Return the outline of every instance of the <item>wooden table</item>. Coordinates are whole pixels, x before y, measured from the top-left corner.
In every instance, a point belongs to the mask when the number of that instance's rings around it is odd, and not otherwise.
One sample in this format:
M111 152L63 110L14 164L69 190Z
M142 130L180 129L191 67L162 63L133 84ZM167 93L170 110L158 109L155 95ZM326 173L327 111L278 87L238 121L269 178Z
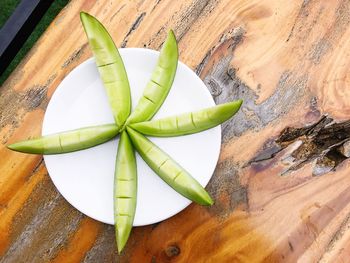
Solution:
M261 262L350 262L350 183L349 146L350 92L350 76L347 72L350 66L350 2L346 0L308 0L300 1L264 0L184 0L180 1L160 0L108 1L74 0L64 9L0 90L0 262ZM23 138L39 135L46 106L57 86L70 71L92 55L78 17L81 10L87 11L101 19L111 33L118 46L159 49L169 27L174 29L179 41L180 59L194 70L206 83L217 103L243 98L245 102L239 114L223 126L221 155L215 172L207 188L216 201L215 205L209 208L192 204L181 213L159 224L134 228L127 247L121 256L116 255L113 227L94 221L74 209L56 190L47 173L42 157L15 153L6 149L5 145ZM343 123L335 124L330 118Z

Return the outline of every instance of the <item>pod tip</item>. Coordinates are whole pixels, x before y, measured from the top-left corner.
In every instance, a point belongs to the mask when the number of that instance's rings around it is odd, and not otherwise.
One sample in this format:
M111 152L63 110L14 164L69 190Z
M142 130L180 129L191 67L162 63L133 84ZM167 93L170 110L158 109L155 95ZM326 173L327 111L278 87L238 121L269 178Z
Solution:
M214 201L213 200L207 191L206 192L204 188L204 192L202 192L202 195L199 201L198 199L196 202L201 205L206 206L210 206L214 204Z
M87 14L89 13L87 13L83 11L80 12L80 17L82 18L89 15Z
M28 151L26 151L27 142L29 141L19 141L21 142L17 142L12 144L7 145L6 147L10 150L18 152L27 153L32 153Z
M88 13L83 11L81 11L80 14L80 18L82 22L88 22L90 18L91 19L97 19Z
M176 37L174 31L171 29L169 29L168 34L168 39L170 37L174 39L176 42Z
M215 203L214 202L213 200L209 195L209 199L207 201L206 205L211 206Z
M121 248L118 244L117 247L118 255L120 255L123 249L124 248Z
M228 107L234 111L233 113L235 113L240 109L242 104L243 104L243 100L242 99L238 99L238 100L233 101L222 104L220 104L224 107Z
M116 239L117 251L119 255L121 254L127 242L129 235L125 236L126 235L120 235L117 230L116 233Z
M16 146L15 148L15 144L9 144L11 145L7 145L6 147L11 150L15 150Z
M19 152L23 152L23 144L20 142L16 143L14 143L6 146L8 149L14 151Z

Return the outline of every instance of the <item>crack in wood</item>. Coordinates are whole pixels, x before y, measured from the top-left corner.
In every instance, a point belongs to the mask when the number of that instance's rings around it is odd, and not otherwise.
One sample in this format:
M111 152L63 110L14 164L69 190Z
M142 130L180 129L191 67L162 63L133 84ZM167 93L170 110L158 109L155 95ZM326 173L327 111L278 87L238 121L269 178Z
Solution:
M299 144L286 159L290 160L290 165L282 174L288 174L288 172L300 169L306 164L313 161L313 176L319 176L335 170L340 164L350 156L350 121L336 122L331 118L327 116L323 116L315 123L306 127L296 128L288 127L284 129L275 141L270 143L254 158L249 162L250 164L265 161L274 158L278 152L288 147L295 142L299 142Z

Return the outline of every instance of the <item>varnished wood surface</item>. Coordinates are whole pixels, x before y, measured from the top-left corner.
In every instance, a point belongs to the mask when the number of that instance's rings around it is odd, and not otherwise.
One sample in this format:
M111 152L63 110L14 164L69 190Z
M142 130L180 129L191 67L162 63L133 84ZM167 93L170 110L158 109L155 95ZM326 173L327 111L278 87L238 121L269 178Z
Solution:
M333 169L318 176L314 176L316 162L326 165L325 156L347 141L347 129L343 131L342 141L330 138L335 126L330 131L324 126L315 131L299 135L285 143L281 135L284 131L290 137L294 128L308 127L317 123L324 114L338 122L345 122L350 119L350 75L348 71L350 64L350 2L346 0L299 0L293 1L271 0L183 0L179 1L161 0L110 1L73 0L59 15L17 69L0 89L0 262L297 262L350 262L350 165L347 159L335 163ZM207 188L217 202L210 209L193 204L177 215L156 225L134 228L127 247L121 256L116 255L113 227L91 220L69 205L53 186L41 157L16 153L6 149L4 145L18 140L39 135L47 103L60 82L75 67L91 56L79 19L81 9L96 16L107 26L118 46L159 49L169 28L173 28L179 41L180 59L194 70L206 83L217 103L243 98L244 104L240 113L233 119L223 125L223 137L221 153L217 168ZM326 138L327 148L316 142L318 138Z

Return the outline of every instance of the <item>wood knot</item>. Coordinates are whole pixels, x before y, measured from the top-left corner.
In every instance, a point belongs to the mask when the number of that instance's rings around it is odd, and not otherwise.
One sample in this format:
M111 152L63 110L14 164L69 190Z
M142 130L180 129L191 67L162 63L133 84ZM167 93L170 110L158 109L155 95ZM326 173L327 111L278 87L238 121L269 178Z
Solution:
M212 96L217 97L215 96L219 96L222 93L222 89L215 79L211 78L207 81L207 85Z
M236 78L236 70L233 68L229 68L227 71L227 75L233 80L237 79ZM260 86L262 85L260 84L259 84Z
M168 246L165 250L165 253L168 258L170 258L178 256L180 253L181 252L179 247L176 245L172 245Z

